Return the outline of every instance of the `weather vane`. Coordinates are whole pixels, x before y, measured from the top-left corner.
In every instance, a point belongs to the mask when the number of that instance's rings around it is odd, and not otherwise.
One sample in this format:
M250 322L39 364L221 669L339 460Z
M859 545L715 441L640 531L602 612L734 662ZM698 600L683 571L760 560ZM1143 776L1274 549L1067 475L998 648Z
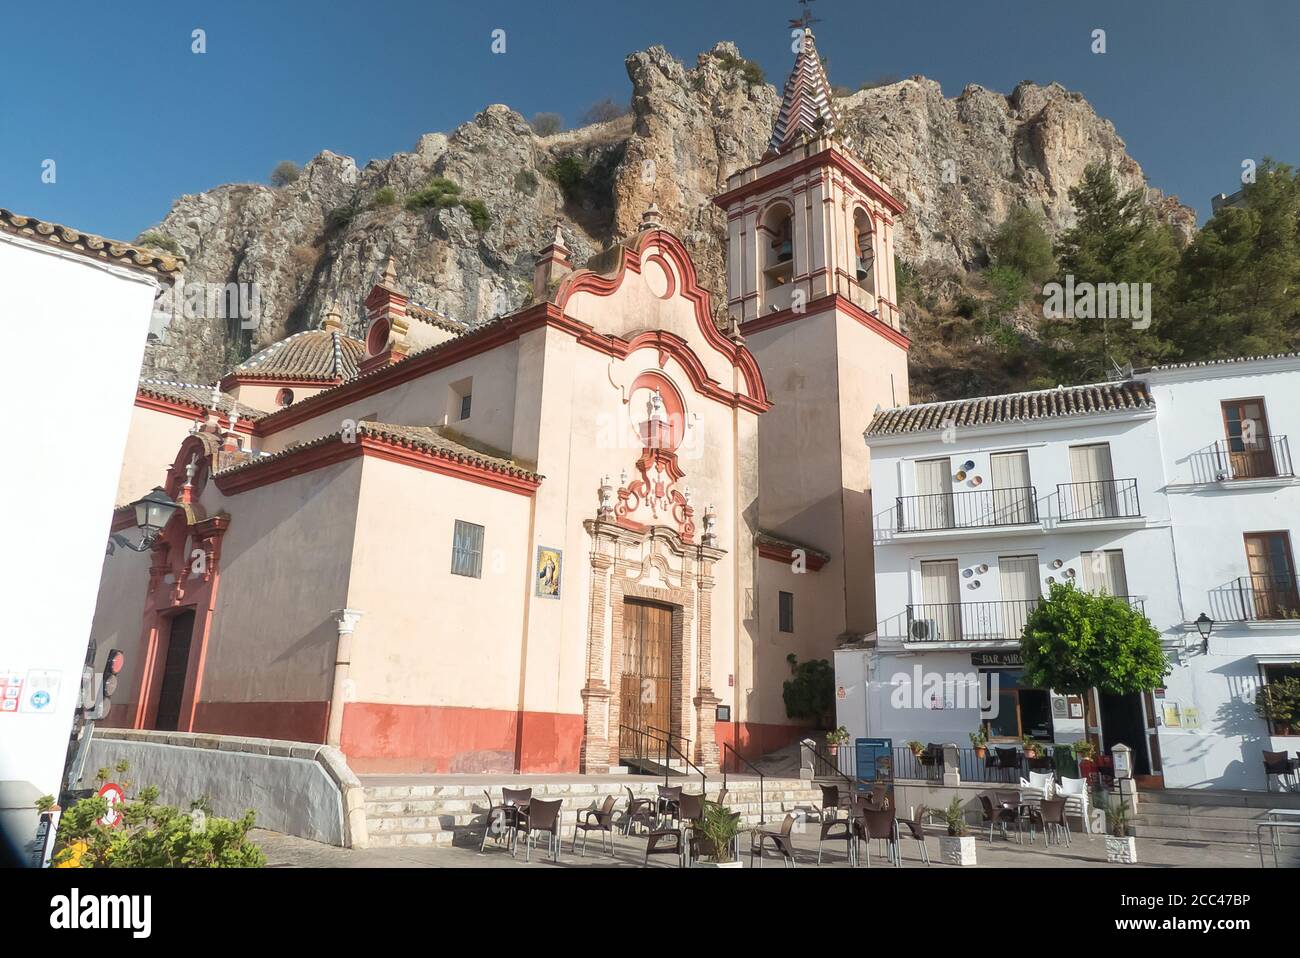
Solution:
M815 0L798 0L805 10L799 19L791 19L789 22L790 27L796 29L809 29L813 23L822 22L819 18L813 18L809 4Z

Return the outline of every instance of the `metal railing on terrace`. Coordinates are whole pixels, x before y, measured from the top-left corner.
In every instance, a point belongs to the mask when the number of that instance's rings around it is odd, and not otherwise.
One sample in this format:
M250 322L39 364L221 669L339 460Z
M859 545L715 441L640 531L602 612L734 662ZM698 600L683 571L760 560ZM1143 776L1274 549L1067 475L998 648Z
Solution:
M980 490L900 497L896 498L896 530L900 532L929 531L1034 524L1039 521L1037 497L1035 486Z
M1136 479L1113 479L1096 481L1057 484L1058 517L1061 522L1083 521L1096 519L1129 518L1141 517L1141 511Z
M1248 442L1243 438L1217 441L1214 445L1215 478L1221 481L1291 477L1295 475L1287 437L1283 435L1255 435L1252 441Z
M1294 620L1300 625L1300 580L1290 575L1250 575L1241 577L1224 589L1211 593L1211 603L1224 621L1248 622L1253 621L1283 621Z
M974 602L910 604L907 608L907 629L905 642L1011 641L1019 640L1030 615L1043 599L1039 597L1035 599ZM1120 596L1134 609L1144 612L1144 600L1133 596Z

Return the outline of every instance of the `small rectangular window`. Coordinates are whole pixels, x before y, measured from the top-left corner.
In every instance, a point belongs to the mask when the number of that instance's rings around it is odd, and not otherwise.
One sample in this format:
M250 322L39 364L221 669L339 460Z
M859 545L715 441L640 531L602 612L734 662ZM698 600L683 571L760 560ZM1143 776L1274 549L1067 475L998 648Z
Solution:
M484 533L484 526L456 520L454 528L451 573L481 579L482 558Z
M460 398L459 420L465 420L469 418L471 413L472 395L467 393Z
M794 633L794 597L791 592L779 591L779 631L786 633Z

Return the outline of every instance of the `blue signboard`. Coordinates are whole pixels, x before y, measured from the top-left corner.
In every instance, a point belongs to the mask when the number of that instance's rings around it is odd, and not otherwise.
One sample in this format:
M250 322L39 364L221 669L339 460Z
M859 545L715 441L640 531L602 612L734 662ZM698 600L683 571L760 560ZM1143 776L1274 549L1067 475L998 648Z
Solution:
M860 783L859 788L865 790L870 787L868 783L885 784L891 793L894 779L892 739L886 738L857 738L855 744L856 777Z

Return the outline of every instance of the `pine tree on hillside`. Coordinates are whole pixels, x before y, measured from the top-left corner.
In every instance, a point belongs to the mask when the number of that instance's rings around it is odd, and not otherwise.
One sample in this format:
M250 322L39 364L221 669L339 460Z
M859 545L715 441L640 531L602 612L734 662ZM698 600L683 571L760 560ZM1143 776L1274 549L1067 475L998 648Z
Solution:
M1300 349L1300 174L1289 167L1266 160L1257 171L1256 182L1245 187L1244 208L1223 207L1209 220L1183 256L1175 290L1179 356L1191 360L1287 352Z
M1080 183L1068 190L1075 214L1075 226L1060 235L1056 249L1061 283L1070 275L1075 288L1110 288L1110 284L1123 284L1128 289L1150 283L1149 326L1142 328L1142 321L1117 317L1114 309L1102 308L1100 291L1091 309L1082 303L1075 304L1075 317L1049 321L1043 329L1054 351L1054 363L1063 382L1110 378L1116 366L1149 364L1174 352L1168 337L1174 334L1170 294L1179 258L1178 244L1171 229L1156 221L1141 189L1123 192L1108 166L1089 164Z

